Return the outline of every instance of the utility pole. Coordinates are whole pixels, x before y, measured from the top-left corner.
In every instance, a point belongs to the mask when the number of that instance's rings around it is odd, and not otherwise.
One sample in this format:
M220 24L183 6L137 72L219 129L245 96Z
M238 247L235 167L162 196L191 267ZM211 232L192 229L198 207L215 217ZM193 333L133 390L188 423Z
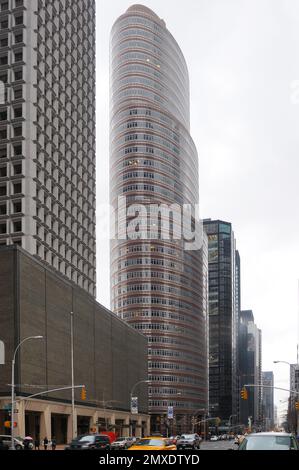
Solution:
M72 435L73 439L77 437L77 424L75 414L75 397L74 376L74 312L72 311L70 312L71 324L71 369L72 399Z
M11 428L11 450L15 450L14 439L14 418L15 396L15 368L16 356L18 351L23 344L29 340L44 339L44 337L42 336L31 336L22 340L17 346L14 352L12 360L11 383L11 418L10 422Z
M297 369L299 369L299 279L298 281L298 308L297 327ZM299 412L296 408L296 423L297 427L296 432L297 432L297 436L299 436ZM295 378L296 376L296 369L295 371Z
M299 365L299 279L298 281L298 307L297 324L297 365Z

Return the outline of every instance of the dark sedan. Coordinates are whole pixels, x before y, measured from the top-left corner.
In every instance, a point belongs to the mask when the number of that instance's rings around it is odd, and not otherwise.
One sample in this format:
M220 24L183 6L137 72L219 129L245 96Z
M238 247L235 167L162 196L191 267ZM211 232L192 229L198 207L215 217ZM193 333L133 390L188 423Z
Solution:
M86 435L72 441L70 445L66 447L66 450L103 450L107 451L110 450L110 440L108 436L106 435Z

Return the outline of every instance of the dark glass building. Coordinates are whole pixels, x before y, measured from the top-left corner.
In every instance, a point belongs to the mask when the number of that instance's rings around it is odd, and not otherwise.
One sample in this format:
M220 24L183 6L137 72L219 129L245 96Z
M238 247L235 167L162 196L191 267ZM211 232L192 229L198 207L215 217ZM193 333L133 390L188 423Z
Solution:
M219 417L227 421L237 414L237 353L236 349L239 300L236 300L235 271L235 242L231 224L223 221L210 219L204 221L204 227L208 237L209 295L209 407L211 416ZM238 287L239 297L240 291Z

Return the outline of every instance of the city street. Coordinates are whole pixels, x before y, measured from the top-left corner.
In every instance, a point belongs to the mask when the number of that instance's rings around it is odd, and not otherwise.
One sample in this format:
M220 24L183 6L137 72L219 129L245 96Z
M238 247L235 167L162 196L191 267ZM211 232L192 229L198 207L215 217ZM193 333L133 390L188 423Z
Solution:
M225 441L221 440L223 441L204 441L201 442L201 450L223 450L234 449L234 450L238 447L235 445L233 440L229 441Z

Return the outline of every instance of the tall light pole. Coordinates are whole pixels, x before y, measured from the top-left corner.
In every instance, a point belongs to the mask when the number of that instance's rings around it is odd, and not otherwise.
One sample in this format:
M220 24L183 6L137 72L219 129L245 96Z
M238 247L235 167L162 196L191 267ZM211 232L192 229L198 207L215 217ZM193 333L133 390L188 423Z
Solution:
M200 408L202 409L198 409L193 413L192 420L192 433L194 433L195 429L195 418L197 414L201 411L204 411L204 418L205 418L207 410L204 408Z
M229 425L229 432L230 434L231 422L231 418L235 416L236 417L238 416L236 414L232 414L232 416L231 414L228 421Z
M171 434L173 437L174 431L174 427L177 434L177 425L176 421L174 423L174 420L176 420L176 415L175 416L176 411L176 407L174 407L173 410L173 417L171 421ZM182 392L177 392L176 394L176 398L182 396ZM177 404L176 405L177 407Z
M72 387L71 391L72 391L71 395L72 417L72 437L73 439L77 437L77 423L75 417L75 398L74 377L74 312L72 311L70 312L71 316L71 383Z
M134 384L131 390L130 395L130 434L132 437L133 427L131 423L132 411L131 413L132 404L132 400L133 394L137 386L143 383L150 383L150 381L148 380L141 380Z
M16 355L20 347L27 341L35 339L42 339L45 337L41 336L31 336L22 340L15 349L12 361L12 373L11 394L11 449L15 451L14 440L14 416L15 396L15 365Z
M276 364L279 363L283 363L288 365L291 366L291 363L287 361L276 360L272 362Z

